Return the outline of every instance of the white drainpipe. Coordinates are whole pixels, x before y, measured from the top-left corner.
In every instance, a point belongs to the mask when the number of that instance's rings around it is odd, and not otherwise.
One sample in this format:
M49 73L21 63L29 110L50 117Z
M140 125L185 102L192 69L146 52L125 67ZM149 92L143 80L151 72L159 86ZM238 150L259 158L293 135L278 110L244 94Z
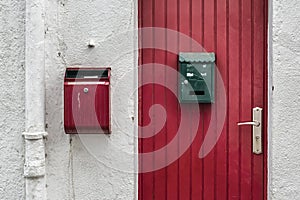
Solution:
M25 160L24 169L26 200L30 200L34 199L42 200L46 199L46 188L45 165L45 149L44 138L47 134L45 131L45 88L44 49L44 37L45 33L44 24L44 7L45 5L44 0L26 0L26 25L25 62L26 66L25 91L26 92L25 96L26 122L25 132L23 133L25 140Z

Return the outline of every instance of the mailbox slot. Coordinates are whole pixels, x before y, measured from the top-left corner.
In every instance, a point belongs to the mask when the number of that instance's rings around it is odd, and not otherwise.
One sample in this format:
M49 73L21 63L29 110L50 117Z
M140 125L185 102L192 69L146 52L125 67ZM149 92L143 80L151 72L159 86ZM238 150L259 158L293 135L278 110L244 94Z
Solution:
M65 75L64 88L64 126L66 134L93 134L102 133L107 134L111 133L110 118L110 68L67 68Z

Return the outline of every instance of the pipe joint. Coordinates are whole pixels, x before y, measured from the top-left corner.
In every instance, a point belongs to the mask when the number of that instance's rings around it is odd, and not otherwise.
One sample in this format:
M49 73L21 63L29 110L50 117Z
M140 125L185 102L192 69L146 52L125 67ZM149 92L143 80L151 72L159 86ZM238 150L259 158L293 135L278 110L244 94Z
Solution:
M48 133L46 132L23 132L22 136L23 135L26 141L27 140L37 140L46 138L48 135Z

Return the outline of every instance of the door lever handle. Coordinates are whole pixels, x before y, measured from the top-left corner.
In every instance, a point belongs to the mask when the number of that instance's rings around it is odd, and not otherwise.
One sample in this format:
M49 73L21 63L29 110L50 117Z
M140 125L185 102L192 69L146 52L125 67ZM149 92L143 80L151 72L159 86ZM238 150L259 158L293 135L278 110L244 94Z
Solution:
M258 107L254 107L252 111L252 121L248 122L238 122L237 125L240 126L247 125L251 125L252 127L252 150L254 154L262 154L263 147L262 146L262 108Z
M256 121L251 121L253 122L241 122L237 123L238 126L247 125L252 125L258 127L260 126L260 122Z

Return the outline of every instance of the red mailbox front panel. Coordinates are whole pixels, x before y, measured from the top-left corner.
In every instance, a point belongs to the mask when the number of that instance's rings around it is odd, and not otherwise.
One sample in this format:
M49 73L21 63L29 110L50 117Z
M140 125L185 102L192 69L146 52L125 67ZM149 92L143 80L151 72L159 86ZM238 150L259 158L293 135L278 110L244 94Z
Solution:
M103 133L107 134L111 132L110 127L110 68L67 68L64 85L64 120L65 132L68 134L76 134Z

